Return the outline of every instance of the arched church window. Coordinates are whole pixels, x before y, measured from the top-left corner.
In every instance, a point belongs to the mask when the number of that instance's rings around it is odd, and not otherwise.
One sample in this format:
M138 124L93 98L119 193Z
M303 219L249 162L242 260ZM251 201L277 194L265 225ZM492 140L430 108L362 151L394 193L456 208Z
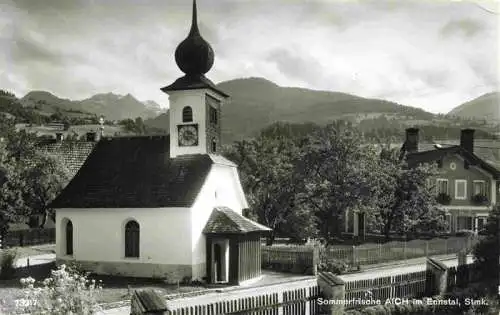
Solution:
M69 219L66 224L65 230L66 242L66 255L73 255L73 226L71 221Z
M140 247L139 245L140 237L140 229L139 225L136 221L132 220L127 223L125 227L125 257L132 257L139 258L139 251Z
M182 121L185 122L192 122L193 120L193 115L192 108L189 106L187 106L183 108L182 115Z
M211 144L212 152L215 152L213 153L217 152L217 143L215 138L213 138Z

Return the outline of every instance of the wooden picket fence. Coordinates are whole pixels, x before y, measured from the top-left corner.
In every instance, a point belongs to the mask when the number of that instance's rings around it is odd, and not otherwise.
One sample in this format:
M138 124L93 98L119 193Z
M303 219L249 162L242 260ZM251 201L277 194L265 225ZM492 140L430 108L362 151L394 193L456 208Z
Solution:
M357 299L371 299L384 301L388 299L401 298L414 298L423 297L426 292L426 283L430 279L428 271L420 271L411 273L368 279L346 282L345 285L345 296L346 300ZM354 308L361 306L358 304L350 304L345 306L348 308Z
M320 295L320 290L318 285L316 279L307 279L308 280L290 281L284 283L231 291L212 296L208 299L202 296L172 301L167 301L168 310L165 314L172 315L191 315L204 314L208 315L212 314L241 315L273 315L277 314L290 315L302 314L307 315L320 315L319 304L315 302Z
M170 299L166 299L166 315L214 315L218 314L235 315L294 315L298 314L305 315L320 315L324 313L317 301L322 295L316 277L307 279L287 281L280 283L228 290L224 292L211 292L204 295L192 296ZM338 298L348 301L357 300L379 300L383 303L388 299L399 298L403 299L422 298L428 295L428 288L435 287L434 278L430 269L406 274L398 274L376 278L348 281L344 283L344 296ZM468 265L458 268L462 270L466 269L470 272L462 284L466 286L470 283L477 281L477 273L478 267L474 265ZM457 272L457 267L450 267L448 271L448 291L452 290L456 284ZM346 310L364 308L363 303L349 303L344 306Z
M315 263L314 256L315 254L314 249L306 246L293 246L275 247L263 246L261 249L261 261L263 269L269 269L284 272L303 273L307 273L307 269L309 268L309 274L312 270L312 267Z
M466 248L470 250L476 242L475 238L463 237L455 237L446 239L420 240L415 240L407 242L391 242L383 244L366 244L344 248L336 248L334 247L321 249L324 251L323 255L328 259L345 261L355 265L366 265L375 264L399 260L403 260L429 256L449 254L454 254Z
M418 240L414 240L407 242L391 242L383 244L365 244L358 246L344 246L316 247L309 245L296 245L288 246L282 245L262 247L262 267L265 269L270 269L278 271L284 271L299 272L308 266L312 267L313 264L318 262L314 260L315 255L314 252L318 251L319 262L337 261L342 261L351 266L361 266L422 257L449 254L455 254L464 249L470 250L477 243L478 239L473 237L453 237L446 239ZM303 266L301 269L296 266Z
M45 228L43 229L31 229L15 230L9 231L2 237L0 237L0 249L4 248L29 246L55 243L55 228Z

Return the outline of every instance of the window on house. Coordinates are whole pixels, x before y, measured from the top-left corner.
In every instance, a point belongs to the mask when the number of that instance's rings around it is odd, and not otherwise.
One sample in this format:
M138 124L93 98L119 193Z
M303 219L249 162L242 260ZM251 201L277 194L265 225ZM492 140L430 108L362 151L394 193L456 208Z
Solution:
M68 222L66 224L66 255L73 255L73 226L71 221L69 219Z
M127 223L125 227L125 257L132 257L139 258L139 253L140 245L139 247L140 235L140 228L137 222L132 220Z
M446 213L445 215L445 219L447 224L447 231L450 232L451 232L452 226L452 217L450 213Z
M192 108L189 106L187 106L183 108L182 115L182 121L185 122L192 122L193 120L193 115Z
M474 181L473 184L474 185L473 190L473 194L476 195L480 195L485 196L486 194L486 185L485 181Z
M436 183L437 194L449 194L448 185L448 180L446 179L438 179L437 178Z
M462 230L473 230L474 226L473 225L473 217L471 217L459 216L457 219L457 231Z
M217 109L211 106L209 106L209 118L210 124L217 125L218 121L218 116Z
M467 191L467 181L465 180L455 180L455 199L463 200L466 199Z
M484 229L486 225L487 218L482 217L478 217L477 220L477 231L480 231Z
M451 214L446 212L442 212L441 214L441 218L446 222L447 227L447 231L450 232L451 230L452 219Z

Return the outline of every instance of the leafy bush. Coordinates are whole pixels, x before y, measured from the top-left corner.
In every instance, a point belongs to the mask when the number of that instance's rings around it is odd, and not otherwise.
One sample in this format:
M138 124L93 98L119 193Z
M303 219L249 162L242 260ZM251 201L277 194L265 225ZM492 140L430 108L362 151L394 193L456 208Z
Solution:
M81 264L76 262L70 262L66 265L66 269L68 273L77 275L82 276L89 276L90 273L86 271L85 270Z
M472 230L463 229L458 231L457 231L455 235L458 236L462 237L463 236L470 237L475 235L475 232Z
M331 272L338 275L339 274L345 273L349 268L349 266L346 262L342 261L334 260L329 260L327 261L322 261L318 266L318 272Z
M8 250L0 252L0 278L3 279L9 279L13 277L15 273L15 263L17 255L17 252L14 250Z
M472 202L477 205L483 205L487 204L489 200L488 199L485 195L481 194L476 194L472 196L471 199Z
M437 202L443 205L449 205L451 201L451 196L445 193L439 193L436 198Z
M23 305L19 305L16 311L20 313L39 314L78 314L87 315L94 314L100 310L99 306L96 299L102 288L101 284L96 284L95 280L89 281L86 276L80 275L72 269L66 269L66 265L61 265L58 269L51 272L51 277L44 280L40 287L35 286L36 281L30 277L21 279L21 283L24 288L24 299L29 302L27 306Z
M485 228L485 235L475 247L474 250L474 261L478 264L484 284L489 290L490 294L497 294L498 286L499 285L497 276L490 276L493 275L498 275L500 271L498 261L500 253L499 251L500 245L498 236L499 231L498 227L500 218L500 206L497 205L490 213Z

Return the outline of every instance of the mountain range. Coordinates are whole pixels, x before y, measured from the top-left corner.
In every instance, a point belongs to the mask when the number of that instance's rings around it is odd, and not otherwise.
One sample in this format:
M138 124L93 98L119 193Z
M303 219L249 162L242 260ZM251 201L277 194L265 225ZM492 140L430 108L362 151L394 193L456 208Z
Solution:
M500 121L500 92L492 92L483 95L465 103L455 108L448 113L449 115L456 116L464 118L477 119L483 119L493 121Z
M60 98L48 92L42 91L31 91L19 100L24 107L29 107L34 109L43 113L53 113L59 110L87 113L102 115L108 120L124 120L122 119L141 117L146 119L156 117L163 111L158 103L151 101L141 102L130 94L124 95L125 96L112 93L98 94L83 100L72 100Z
M247 78L228 81L217 84L217 87L232 96L224 106L222 113L222 136L225 143L230 142L254 135L265 127L277 121L297 123L310 123L325 124L337 119L351 120L358 123L364 120L376 119L381 116L388 117L391 124L384 127L390 128L396 126L403 129L402 125L428 125L442 123L443 119L436 115L417 108L406 106L385 100L365 98L345 93L325 91L319 91L301 88L287 87L282 87L272 82L262 78ZM167 111L154 119L145 120L146 125L160 129L168 130L169 122L169 115Z
M231 96L225 104L222 113L222 136L225 143L255 135L265 127L277 121L296 123L309 123L324 124L339 119L349 120L371 126L374 120L383 117L375 125L390 128L402 129L406 125L436 125L454 118L450 116L469 118L498 117L498 104L499 92L489 93L459 106L450 112L448 117L433 114L420 109L384 100L366 98L339 92L321 91L291 87L282 87L264 78L243 78L218 83L217 87ZM63 99L44 91L31 91L19 100L24 108L28 108L43 114L49 114L62 110L70 114L75 113L102 115L108 120L119 120L131 118L142 117L146 126L168 132L169 126L169 110L164 110L154 101L141 102L130 94L120 95L110 93L98 94L83 100L73 100Z

